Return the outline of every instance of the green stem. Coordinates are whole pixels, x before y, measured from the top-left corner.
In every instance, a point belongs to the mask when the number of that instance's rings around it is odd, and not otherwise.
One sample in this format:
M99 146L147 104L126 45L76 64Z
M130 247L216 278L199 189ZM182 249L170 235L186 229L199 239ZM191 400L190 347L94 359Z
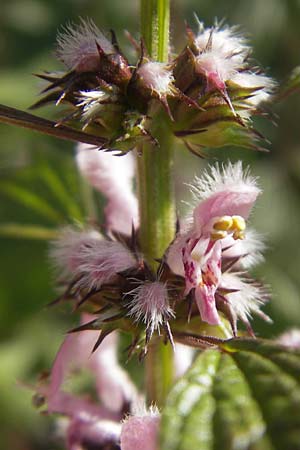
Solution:
M174 178L172 173L173 163L172 135L169 125L169 118L158 104L150 113L152 120L151 134L158 140L158 145L148 143L143 145L138 161L138 182L140 217L140 240L143 253L152 269L156 269L157 265L155 259L162 257L166 249L175 236L175 219ZM170 0L141 0L141 32L149 56L155 61L166 62L168 58L169 34L169 20ZM161 407L164 403L168 392L172 384L174 367L173 360L173 352L170 344L166 345L159 340L150 344L146 360L146 380L147 398L149 404L155 403Z
M170 11L170 0L141 0L141 33L145 43L147 51L153 60L162 62L166 62L168 59Z
M158 141L159 146L153 146L153 144L144 144L142 150L142 155L137 158L138 172L139 202L141 224L140 225L140 239L143 251L149 264L154 268L156 267L155 259L162 257L164 252L174 237L175 229L175 223L174 194L172 174L173 162L172 136L167 123L168 121L164 112L159 112L153 121L151 132Z

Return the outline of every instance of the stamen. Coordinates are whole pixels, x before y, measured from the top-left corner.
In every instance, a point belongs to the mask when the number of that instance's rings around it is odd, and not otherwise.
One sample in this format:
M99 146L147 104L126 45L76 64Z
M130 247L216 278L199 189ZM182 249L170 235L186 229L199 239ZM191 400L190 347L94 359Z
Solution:
M245 239L245 233L242 231L240 231L236 230L238 231L234 231L233 235L233 239L236 240L241 240Z
M216 230L222 231L226 231L232 227L233 223L233 218L230 216L224 216L222 217L221 217L214 223L213 228Z
M236 215L237 216L232 216L232 220L233 222L231 228L232 231L244 231L246 228L246 224L244 218L240 216Z
M210 235L212 240L217 240L222 239L228 236L228 234L232 234L233 238L236 240L245 238L244 232L246 228L246 223L243 217L238 215L229 216L225 215L220 217L215 218Z
M217 230L219 231L215 231L211 232L210 236L212 240L217 240L224 239L228 235L227 231Z

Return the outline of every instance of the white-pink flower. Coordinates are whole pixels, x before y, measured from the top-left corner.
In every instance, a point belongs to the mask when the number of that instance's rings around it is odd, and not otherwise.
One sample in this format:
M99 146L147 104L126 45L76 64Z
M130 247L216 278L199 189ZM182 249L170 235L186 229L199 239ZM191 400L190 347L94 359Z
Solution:
M120 242L106 239L103 238L100 233L93 229L83 230L75 229L71 227L65 227L61 232L56 240L52 244L50 255L59 272L59 274L76 281L76 286L86 289L89 291L100 289L102 285L113 281L118 274L131 268L136 266L137 262L136 258L129 248Z
M74 69L78 72L88 72L97 70L99 67L100 57L97 45L98 44L105 53L110 54L115 52L113 45L111 43L98 28L91 19L84 20L82 18L79 25L68 25L63 32L59 33L57 39L57 57L66 65L68 69Z
M194 44L197 54L194 59L196 72L206 80L206 92L216 90L221 92L226 100L233 109L230 98L227 92L228 83L235 85L243 89L252 89L247 99L241 99L249 108L238 108L238 102L234 102L239 111L239 114L246 118L250 116L251 109L255 109L260 103L267 100L274 89L275 85L274 81L270 78L259 73L256 69L251 70L248 59L251 49L246 40L238 31L237 27L230 27L226 26L222 28L218 24L210 28L204 28L203 24L199 22L199 32L194 40Z
M165 325L170 318L174 317L174 313L169 303L167 286L163 282L157 281L148 281L144 282L139 282L137 286L126 294L131 298L128 305L129 309L129 315L134 318L138 322L144 322L148 333L151 336L155 330L159 330L162 325Z
M117 156L109 152L100 151L90 146L83 144L79 144L77 148L77 154L76 158L78 167L82 175L87 179L89 183L104 195L108 201L104 211L106 219L106 225L108 229L126 234L130 234L133 226L137 227L139 222L138 213L138 204L137 199L133 191L133 180L135 172L135 161L132 153L122 156Z
M207 90L217 89L223 91L225 88L225 82L229 80L245 67L245 59L250 50L244 37L240 35L235 27L226 27L220 30L219 26L205 29L202 23L199 23L199 32L195 39L195 45L199 53L195 60L196 71L207 79Z
M140 78L144 82L147 87L153 91L160 97L165 95L171 92L172 88L172 84L174 83L174 77L172 71L169 64L159 62L149 61L142 65L138 68L137 73Z
M129 416L123 424L121 434L121 450L157 450L158 448L159 427L160 421L160 416L157 410L153 409L142 414L136 414L133 416Z
M167 252L167 263L173 272L184 277L186 287L185 294L192 292L201 315L202 320L212 325L220 324L219 310L226 308L230 311L233 321L239 318L248 324L248 318L252 312L259 312L259 305L266 300L265 292L249 281L245 280L240 274L232 273L238 267L239 271L261 259L258 238L251 234L249 243L247 242L246 223L252 208L260 191L254 178L250 176L248 170L243 170L241 162L221 167L217 166L213 168L198 179L192 189L196 203L187 229L179 234ZM253 252L250 258L248 254L249 250Z

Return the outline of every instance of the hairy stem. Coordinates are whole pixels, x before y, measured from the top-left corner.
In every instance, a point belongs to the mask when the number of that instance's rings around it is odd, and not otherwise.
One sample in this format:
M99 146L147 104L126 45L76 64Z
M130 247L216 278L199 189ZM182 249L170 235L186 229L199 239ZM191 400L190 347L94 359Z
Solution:
M152 122L151 132L159 145L149 143L142 145L141 154L137 159L140 218L140 239L142 251L151 267L156 270L157 264L155 260L162 257L167 247L174 237L176 220L175 215L174 182L172 170L173 164L172 134L170 130L168 117L159 105L155 105L151 112ZM141 33L148 53L154 61L166 62L168 58L169 34L169 20L170 0L141 0ZM173 355L171 345L165 345L160 339L150 345L146 359L146 383L148 403L155 403L162 406L173 380Z

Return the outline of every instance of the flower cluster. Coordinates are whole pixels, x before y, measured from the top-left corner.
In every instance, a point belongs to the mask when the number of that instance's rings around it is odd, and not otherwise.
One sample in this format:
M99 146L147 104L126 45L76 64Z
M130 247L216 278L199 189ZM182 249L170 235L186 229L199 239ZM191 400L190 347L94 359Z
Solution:
M106 235L91 227L82 229L70 227L63 229L52 247L51 255L59 271L60 281L66 283L66 289L60 299L72 299L77 308L87 308L95 314L93 320L77 329L100 329L100 335L95 344L96 349L106 336L116 329L123 329L132 334L133 338L130 352L139 350L141 358L147 353L147 345L153 335L163 335L174 345L184 323L188 331L199 335L208 332L220 337L230 335L237 335L237 321L242 320L249 333L253 335L249 320L253 312L268 320L259 308L267 299L267 289L248 275L248 269L262 260L263 243L258 235L246 225L252 208L260 191L255 180L240 162L222 167L217 166L206 172L191 186L194 202L192 214L182 221L176 236L163 255L155 273L146 262L140 249L138 231L138 218L135 195L132 191L132 177L134 161L130 154L125 157L121 183L119 173L119 158L110 153L100 152L84 146L79 146L77 156L78 166L84 176L107 197L106 218Z
M250 59L251 49L246 41L235 28L215 26L207 29L200 22L197 34L187 28L187 44L181 53L167 63L152 61L142 43L139 58L136 64L130 64L119 48L116 38L113 32L110 39L96 27L92 20L82 21L79 25L67 27L58 37L57 56L67 69L65 73L44 74L38 75L49 83L42 93L46 95L32 107L36 107L50 102L63 103L69 106L69 111L65 117L57 122L57 127L66 122L70 124L79 123L86 132L102 137L105 141L102 148L108 150L117 150L123 155L145 140L157 141L152 129L152 119L158 112L161 106L166 112L165 119L174 134L184 142L189 149L197 154L201 153L201 147L218 147L226 145L236 145L259 149L256 140L261 136L251 127L251 116L261 113L261 104L269 98L274 88L274 82L253 65Z
M262 260L263 242L254 230L248 229L249 216L260 192L257 181L240 163L211 167L189 187L194 200L189 216L179 219L176 233L155 261L146 260L140 240L138 201L133 189L135 158L140 156L139 152L129 152L147 139L155 146L159 140L155 134L161 124L183 141L192 152L200 155L202 146L218 147L230 144L256 148L255 138L259 135L251 128L251 116L260 113L260 104L268 99L275 84L251 65L249 45L235 28L215 26L206 30L200 22L197 34L187 27L187 44L181 53L167 63L152 61L143 43L135 45L140 57L135 65L130 63L121 51L113 31L110 39L90 21L83 21L76 27L69 26L59 35L57 55L67 68L67 73L39 75L50 84L43 91L45 95L35 106L50 102L65 103L71 110L56 125L77 123L87 133L101 137L105 143L100 149L82 144L77 146L76 161L81 175L106 198L105 223L63 227L52 245L50 254L63 290L57 301L70 300L74 309L83 313L82 323L67 336L56 358L49 379L43 379L38 387L38 400L46 403L48 412L61 414L66 418L64 427L66 444L70 450L100 448L115 450L156 450L160 417L158 410L137 414L137 404L144 400L119 365L116 356L116 329L131 334L128 358L136 352L141 360L147 355L149 345L161 339L174 347L177 375L192 363L193 350L180 344L207 346L239 334L237 323L241 321L250 335L254 335L250 323L253 313L270 320L259 308L269 299L267 289L249 275L249 269ZM85 369L94 377L96 393L93 398L72 393L66 389L66 378Z

